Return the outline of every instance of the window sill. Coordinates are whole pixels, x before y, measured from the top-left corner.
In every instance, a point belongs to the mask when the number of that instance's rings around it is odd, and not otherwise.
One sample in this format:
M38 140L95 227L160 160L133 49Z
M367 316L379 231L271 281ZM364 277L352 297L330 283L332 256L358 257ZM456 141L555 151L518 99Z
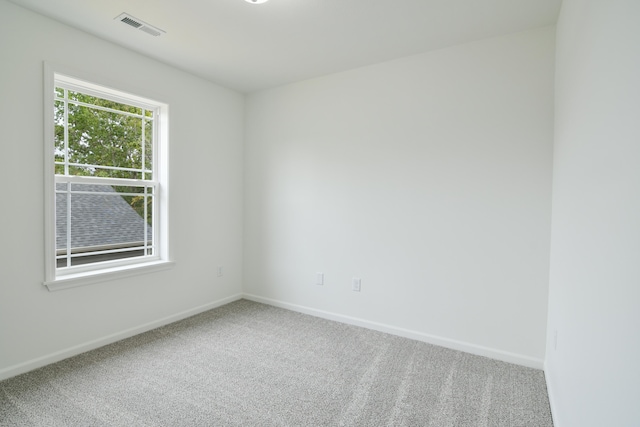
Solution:
M116 267L95 271L66 275L58 278L52 281L45 281L43 284L47 287L49 291L56 291L81 286L119 279L137 275L145 274L169 269L174 267L175 263L171 261L153 261L147 263Z

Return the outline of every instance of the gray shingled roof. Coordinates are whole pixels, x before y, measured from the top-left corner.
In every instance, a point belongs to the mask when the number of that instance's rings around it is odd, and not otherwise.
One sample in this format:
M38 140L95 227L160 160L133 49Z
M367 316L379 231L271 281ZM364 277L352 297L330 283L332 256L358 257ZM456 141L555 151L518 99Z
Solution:
M149 240L152 238L152 230L143 219L111 186L105 185L82 185L82 191L109 193L111 194L72 194L71 199L71 248L118 244L143 241L145 229ZM66 249L67 216L67 194L56 193L56 249ZM64 191L66 184L56 184L56 189Z

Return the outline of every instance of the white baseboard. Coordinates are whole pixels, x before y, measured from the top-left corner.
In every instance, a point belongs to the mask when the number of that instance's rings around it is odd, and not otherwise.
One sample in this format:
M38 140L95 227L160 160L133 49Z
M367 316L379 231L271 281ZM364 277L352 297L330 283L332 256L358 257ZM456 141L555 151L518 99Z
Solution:
M0 381L65 359L136 335L192 316L243 298L243 294L238 294L187 310L135 327L81 344L34 359L0 370Z
M243 298L256 302L262 303L326 319L366 328L436 345L443 347L465 352L531 368L543 370L544 366L543 360L527 356L481 346L447 338L432 335L367 320L334 313L263 297L251 294L243 294Z
M436 336L357 318L298 305L250 294L238 294L212 302L151 322L100 338L5 368L0 371L0 381L65 359L148 331L189 317L243 298L254 301L314 316L383 332L440 346L536 369L543 369L544 365L542 360L521 355ZM549 386L549 396L553 412L552 388Z

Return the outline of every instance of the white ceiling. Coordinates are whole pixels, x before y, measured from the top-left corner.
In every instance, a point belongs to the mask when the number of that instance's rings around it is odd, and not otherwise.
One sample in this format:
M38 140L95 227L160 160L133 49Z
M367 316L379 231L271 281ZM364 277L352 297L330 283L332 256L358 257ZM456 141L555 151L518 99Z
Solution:
M14 3L225 86L244 92L250 92L475 40L555 24L561 0L273 0L255 6L242 0L10 0ZM167 32L163 36L153 37L113 19L124 11Z

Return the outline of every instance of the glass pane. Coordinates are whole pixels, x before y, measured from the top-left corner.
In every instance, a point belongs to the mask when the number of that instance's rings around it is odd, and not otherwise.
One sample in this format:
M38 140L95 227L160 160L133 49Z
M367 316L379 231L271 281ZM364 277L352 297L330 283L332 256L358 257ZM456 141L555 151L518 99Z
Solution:
M60 101L54 101L54 155L55 161L64 161L64 102Z
M68 129L69 140L68 145L69 162L81 164L122 168L141 169L142 165L142 119L81 106L69 104ZM136 179L140 179L142 173L133 171L109 170L102 168L89 167L73 169L73 174Z
M131 171L124 171L116 169L110 169L98 166L79 166L69 165L69 175L84 176L95 176L113 178L142 179L143 174L141 172Z
M150 227L152 224L153 198L152 187L148 187L145 192L145 187L123 186L114 186L114 190L122 195L122 197L138 214L142 218L146 218L147 223ZM146 212L144 211L146 206Z
M144 197L144 187L113 187L108 185L82 184L73 183L70 198L71 211L69 216L71 224L70 242L67 242L66 231L67 211L66 206L67 194L56 194L56 223L58 255L70 243L72 258L71 265L75 265L140 256L144 255L145 234L148 243L151 239L152 229L143 216L145 200L153 197ZM142 216L139 212L140 208L135 205L138 198L142 200ZM57 184L57 189L63 189L63 184ZM58 260L58 265L66 266L64 262ZM100 253L105 251L114 251L110 253ZM121 195L126 193L134 195Z
M77 101L85 103L130 113L142 115L142 110L141 108L126 104L122 104L117 102L85 94L79 92L69 91L68 94L68 99L73 101Z
M93 175L96 168L85 167L69 166L69 174L72 175L77 175L86 176Z
M121 193L127 193L137 195L144 195L145 191L145 187L141 186L113 186L113 188L116 192Z
M145 171L152 171L153 161L153 120L145 120ZM151 173L145 173L144 179L153 180Z
M68 184L62 184L58 183L55 185L56 191L55 195L56 217L56 251L57 255L63 255L66 249L67 231L67 194L64 192L67 191Z

